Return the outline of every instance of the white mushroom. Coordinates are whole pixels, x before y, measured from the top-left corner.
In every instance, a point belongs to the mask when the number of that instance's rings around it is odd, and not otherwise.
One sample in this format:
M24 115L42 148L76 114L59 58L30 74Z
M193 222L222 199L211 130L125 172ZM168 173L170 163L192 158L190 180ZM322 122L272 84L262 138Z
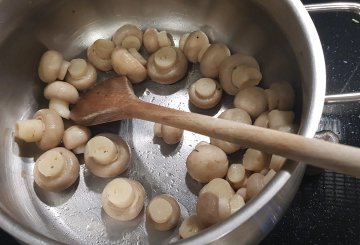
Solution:
M148 70L148 74L151 79L156 82L162 84L172 84L178 81L183 78L186 74L188 66L188 63L183 53L180 49L170 46L161 48L154 53L149 57L147 66Z
M229 204L230 206L230 212L231 216L233 214L244 206L245 204L244 198L240 195L236 193L230 198Z
M190 34L191 33L187 33L183 34L180 38L179 42L179 46L180 50L184 51L184 47L187 40Z
M257 120L255 120L253 125L256 126L265 128L269 128L269 122L268 113L270 112L266 111L262 113L255 119Z
M236 191L236 194L242 196L243 199L246 203L247 199L247 189L246 187L242 187Z
M112 51L114 50L115 46L115 45L111 40L103 39L97 39L87 50L87 56L90 63L98 69L102 71L109 71L112 69L111 58Z
M63 56L58 51L52 50L48 50L42 55L38 69L38 74L41 80L46 83L50 83L58 79L63 80L70 65L70 63L69 62L64 60Z
M286 111L273 110L268 113L269 122L269 128L273 129L278 130L282 127L287 126L293 125L293 123L295 116L293 111Z
M293 88L291 84L287 82L275 82L270 85L270 90L273 90L276 94L278 98L278 109L283 111L292 110L293 108L294 103L295 99L295 93Z
M238 53L225 58L221 63L219 67L219 80L225 92L231 95L234 95L241 90L245 88L254 86L258 85L262 77L259 66L258 62L253 57Z
M118 47L122 47L126 49L134 48L137 50L139 50L141 46L143 37L143 33L142 33L141 29L134 25L128 24L126 24L119 28L115 33L112 38L112 40L115 44Z
M201 230L205 229L204 225L201 223L197 215L192 215L186 218L185 218L181 225L179 229L179 234L181 238L185 239L189 237L193 236L200 232Z
M160 125L162 124L155 123L154 126L154 132L155 136L163 138L163 139L166 144L170 144L170 145L179 143L181 140L183 136L183 132L184 130L169 126L165 125Z
M145 191L142 185L138 181L125 178L116 178L109 182L105 187L102 193L101 203L104 210L109 216L117 220L123 221L127 221L132 220L137 217L143 208L145 199Z
M227 172L228 166L228 161L227 156L224 151L217 147L213 145L208 144L204 144L196 147L189 155L187 158L186 163L187 170L190 176L197 181L201 183L207 183L216 178L221 178L225 176Z
M270 165L269 163L269 168L275 170L273 171L277 171L281 170L281 169L286 161L286 158L285 158L281 156L275 155L273 154L271 158Z
M76 154L80 154L84 153L86 144L91 137L91 133L89 129L87 127L78 125L73 125L65 130L64 132L63 141L65 147L69 150L73 150Z
M230 56L231 55L230 51L226 45L221 43L217 43L215 44L211 44L206 50L202 56L200 62L200 70L201 74L205 77L213 78L217 78L219 74L219 69L220 65L225 58Z
M44 92L44 97L51 101L49 103L49 108L55 110L62 117L66 119L70 119L70 111L69 106L70 102L72 104L76 103L79 98L79 94L76 88L72 85L66 82L58 81L54 81L56 82L51 83L45 87Z
M149 28L145 30L143 37L143 44L147 52L151 54L155 52L162 47L163 47L171 46L171 41L166 31L160 31L160 33L157 29L153 28Z
M139 83L145 80L147 76L147 72L145 67L142 63L142 60L138 60L138 55L134 56L130 51L124 48L119 48L119 47L114 49L112 53L111 60L113 68L116 73L120 75L126 75L132 83Z
M276 91L271 89L266 89L264 90L266 97L268 106L268 110L270 111L276 109L278 107L279 103L279 99L278 95Z
M79 176L80 167L78 160L74 154L70 151L62 147L58 147L47 151L40 156L37 160L34 167L34 180L39 187L43 189L48 191L57 192L65 190L75 182Z
M242 187L244 183L247 178L245 169L243 165L234 163L229 166L226 176L227 181L228 181L234 190L237 190Z
M127 169L129 165L130 155L130 151L129 147L125 141L119 136L114 134L107 133L98 135L89 140L86 145L84 154L85 164L94 175L101 177L114 177L122 173Z
M236 95L234 101L234 105L235 107L243 109L248 112L250 116L254 119L258 117L263 112L267 111L268 107L267 101L265 93L263 88L257 87L249 87L239 91Z
M274 170L270 170L265 176L259 173L255 173L251 175L248 179L247 188L247 199L249 200L256 196L264 187L264 186L268 184L273 177L274 177L276 173Z
M60 144L63 136L64 130L64 125L62 119L56 111L49 109L41 109L35 113L33 119L17 121L15 131L15 137L16 137L26 142L36 142L39 148L43 150L47 150L55 147Z
M150 201L147 207L146 212L147 221L152 228L159 231L167 231L173 228L178 224L180 217L180 207L178 203L174 197L169 195L162 194L155 197Z
M243 165L246 170L259 172L260 171L269 167L270 159L271 159L271 155L268 154L260 151L258 150L252 149L248 148L250 149L247 149L243 157Z
M190 85L189 90L189 98L190 102L199 108L206 109L207 109L211 108L215 106L220 102L222 95L222 89L219 83L216 81L210 78L200 78L200 79Z
M194 63L199 62L198 58L201 51L204 47L208 47L209 43L208 37L207 36L204 32L200 31L194 31L189 34L185 39L183 39L185 42L183 47L183 51L186 57L190 62Z
M237 108L232 108L234 109L229 109L223 112L219 115L219 118L235 121L251 125L252 121L249 115L245 110ZM233 153L242 148L244 148L240 145L213 138L210 138L210 143L220 148L228 154Z
M69 69L65 79L66 81L67 82L71 84L79 90L86 90L92 87L95 83L97 78L97 74L96 70L93 65L87 62L83 59L74 59L72 60L71 60Z

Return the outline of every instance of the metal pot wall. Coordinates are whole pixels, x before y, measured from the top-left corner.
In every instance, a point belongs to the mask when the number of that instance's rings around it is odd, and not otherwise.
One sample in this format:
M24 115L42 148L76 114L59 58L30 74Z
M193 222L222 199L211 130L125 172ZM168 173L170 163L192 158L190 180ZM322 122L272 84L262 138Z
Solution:
M255 243L261 240L279 220L291 201L302 178L305 166L289 161L285 167L261 193L240 211L227 220L187 240L177 241L171 233L154 233L146 227L143 216L130 223L119 223L110 219L101 211L100 196L102 189L108 181L94 177L82 166L80 179L74 187L60 194L46 193L33 184L32 171L34 160L40 153L35 146L13 141L14 125L17 120L31 117L36 110L47 105L42 96L43 85L37 75L37 67L41 54L48 49L54 49L63 53L66 59L84 56L84 50L97 38L109 38L117 28L126 23L136 24L143 28L152 27L169 31L173 36L176 44L182 33L200 29L207 33L212 41L227 43L233 52L241 52L256 56L261 66L264 87L273 81L284 80L292 82L296 90L296 111L301 134L310 138L314 135L322 112L325 90L325 65L321 46L315 27L300 0L191 1L139 0L127 1L121 0L95 1L48 1L2 0L0 7L0 54L0 104L0 136L1 141L0 156L2 167L0 174L0 227L19 239L29 244L48 243L68 243L75 244L135 242L146 243L176 242L187 244L198 244L211 243L224 244ZM125 175L139 180L144 184L149 198L159 193L167 193L177 196L182 206L183 216L194 212L196 193L200 187L186 175L185 159L196 142L202 140L202 136L186 133L183 143L177 148L162 146L152 139L152 123L135 120L127 120L120 123L113 123L95 128L93 132L108 131L118 133L126 139L132 148L132 167ZM164 88L149 81L136 87L136 94L144 100L184 110L193 110L187 104L186 87L199 76L196 66L192 66L188 76L176 85ZM100 80L114 75L114 73L99 73ZM231 99L224 99L224 106L231 103ZM218 110L209 112L210 116L217 114Z

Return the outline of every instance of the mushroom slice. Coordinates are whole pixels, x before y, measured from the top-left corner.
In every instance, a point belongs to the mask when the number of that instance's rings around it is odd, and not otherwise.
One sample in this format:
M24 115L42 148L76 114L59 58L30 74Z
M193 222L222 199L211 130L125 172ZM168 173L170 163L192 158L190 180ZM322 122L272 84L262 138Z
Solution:
M258 172L269 167L270 159L271 159L271 155L268 154L260 151L258 150L252 149L248 148L250 149L247 149L243 157L243 164L245 169L250 171L254 171Z
M177 128L165 125L159 124L160 123L155 123L154 126L154 133L156 137L160 137L163 138L163 139L166 144L170 144L170 145L179 143L181 140L183 136L183 132L184 130Z
M128 24L126 24L119 28L115 33L112 38L112 40L115 44L118 47L122 47L126 49L134 48L137 50L139 50L141 46L143 37L143 33L140 28L134 25Z
M223 112L219 115L219 118L235 121L251 125L252 121L249 115L245 110L238 108L232 108L234 109L229 109ZM210 143L220 148L225 152L228 154L233 153L243 148L241 145L239 145L225 141L214 138L210 138Z
M123 221L127 221L132 220L137 217L143 208L145 199L145 191L142 185L137 181L125 178L116 178L109 182L105 187L102 193L101 203L104 210L109 216L117 220Z
M155 197L151 200L147 207L146 212L147 221L151 227L152 227L156 230L161 231L167 231L173 228L178 224L180 217L180 207L178 203L174 197L169 195L162 194Z
M156 82L162 84L172 84L178 81L183 78L186 74L188 66L188 63L183 53L180 49L174 47L168 46L170 47L165 47L161 48L154 53L149 57L147 66L148 70L148 74L151 79Z
M40 149L47 150L55 147L60 144L64 131L64 126L63 122L61 118L57 112L51 109L41 109L35 113L33 119L29 120L25 120L17 121L15 131L15 137L16 137L27 142L36 142Z
M294 103L295 99L295 93L293 88L291 84L287 82L275 82L270 85L270 90L271 90L275 92L278 98L278 109L283 111L292 110L293 108Z
M109 71L112 69L111 58L112 51L114 50L115 46L115 45L111 40L103 39L97 39L87 50L87 56L90 63L98 69L102 71Z
M99 177L114 177L124 172L128 168L130 159L130 151L129 147L125 141L121 137L117 135L108 133L104 133L96 136L89 140L86 145L84 154L85 164L93 174Z
M250 116L254 119L258 117L263 112L267 111L268 106L266 96L263 88L258 87L249 87L239 91L236 95L234 99L234 105L235 107L243 109L248 112Z
M212 78L217 78L219 74L219 67L223 60L231 55L229 48L224 44L222 43L217 43L215 44L211 44L206 50L201 58L200 63L200 70L201 74L205 77Z
M171 45L171 41L166 31L160 31L160 33L157 29L153 28L148 28L150 29L145 30L143 37L143 44L147 52L151 54L155 52L162 47L172 46Z
M40 156L37 160L34 167L34 180L37 185L41 188L45 190L55 192L59 192L65 190L75 182L79 176L80 167L78 160L74 154L70 151L62 147L58 147L47 151Z
M58 81L56 81L46 86L44 90L44 97L51 101L49 103L49 108L54 110L59 113L60 116L66 119L70 119L70 113L69 104L72 103L72 104L76 103L79 97L79 94L76 88L72 85L66 82Z
M70 63L69 62L64 60L63 56L58 51L52 50L48 50L41 57L38 69L38 74L41 80L46 83L50 83L58 79L63 80L70 65Z
M69 70L68 68L68 73L65 79L66 81L67 82L71 84L79 90L86 90L93 86L95 83L97 78L97 74L96 70L93 65L87 62L83 59L73 59L72 61L71 59Z
M91 133L89 129L87 127L78 125L73 125L65 130L64 132L63 141L65 147L69 150L73 150L76 154L80 154L84 153L86 144L90 138L91 137Z
M189 217L185 218L181 225L179 229L179 234L181 238L185 239L194 235L195 235L205 228L203 224L200 221L197 215L192 215Z
M199 61L198 59L199 55L199 54L203 48L208 46L209 44L209 40L207 36L204 32L200 31L195 31L190 33L186 40L184 44L183 50L186 57L190 62L195 63Z
M126 49L117 47L119 48L115 48L112 54L111 59L113 68L116 73L120 75L126 75L132 83L139 83L145 80L147 76L147 72L146 69L143 64Z
M247 178L245 169L243 165L234 163L230 165L227 171L226 178L227 180L233 188L235 190L237 190L242 187L246 179Z
M190 102L199 108L206 109L207 109L211 108L215 106L220 102L222 95L222 89L219 83L216 81L210 78L201 78L189 86L189 98Z
M231 95L234 95L241 90L245 88L254 86L258 85L262 77L259 66L258 62L252 57L239 53L227 57L222 61L219 67L219 79L220 83L225 91L226 92Z

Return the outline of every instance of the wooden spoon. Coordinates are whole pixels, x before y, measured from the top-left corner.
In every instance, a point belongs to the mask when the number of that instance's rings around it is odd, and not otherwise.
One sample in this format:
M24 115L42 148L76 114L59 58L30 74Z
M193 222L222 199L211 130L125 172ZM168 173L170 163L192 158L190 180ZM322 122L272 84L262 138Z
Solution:
M354 147L331 143L320 140L307 138L301 136L226 120L193 113L185 112L156 105L142 101L134 95L131 84L125 76L113 78L100 83L82 97L77 103L71 112L71 117L77 124L86 125L93 125L130 118L136 118L168 125L242 145L269 153L276 154L294 160L312 165L321 168L333 170L337 172L360 177L360 149Z

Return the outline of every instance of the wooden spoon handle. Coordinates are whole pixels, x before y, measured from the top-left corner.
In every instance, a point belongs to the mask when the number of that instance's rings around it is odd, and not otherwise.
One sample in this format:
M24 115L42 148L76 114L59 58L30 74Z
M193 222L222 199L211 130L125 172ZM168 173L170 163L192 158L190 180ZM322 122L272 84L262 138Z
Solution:
M354 147L332 143L316 139L312 139L297 135L235 122L218 118L213 118L208 116L180 111L140 101L138 105L134 106L133 110L131 114L135 118L156 122L179 128L242 145L269 153L276 154L294 160L318 167L333 170L337 172L360 177L360 149Z

